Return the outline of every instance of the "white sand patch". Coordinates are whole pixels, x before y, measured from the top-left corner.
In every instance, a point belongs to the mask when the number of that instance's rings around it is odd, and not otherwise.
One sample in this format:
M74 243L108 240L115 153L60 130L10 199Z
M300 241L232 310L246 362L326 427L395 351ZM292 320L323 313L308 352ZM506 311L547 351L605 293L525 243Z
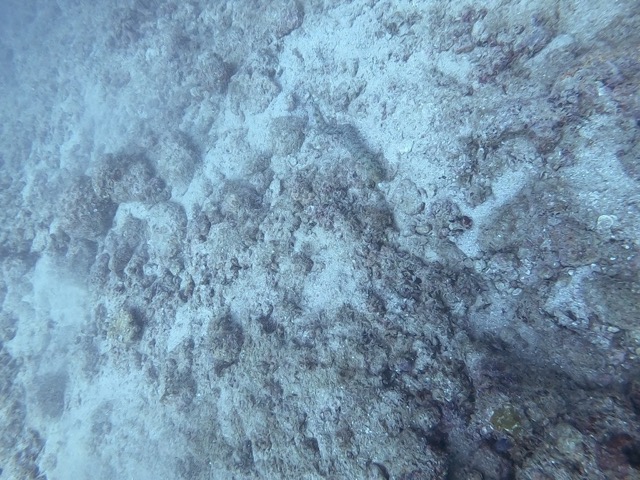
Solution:
M476 208L469 210L474 222L474 227L462 235L457 239L456 243L463 252L470 257L475 257L481 253L477 239L481 226L486 227L487 223L490 222L495 212L502 206L511 201L514 197L530 179L531 173L524 170L510 171L493 181L492 186L492 194L491 198Z

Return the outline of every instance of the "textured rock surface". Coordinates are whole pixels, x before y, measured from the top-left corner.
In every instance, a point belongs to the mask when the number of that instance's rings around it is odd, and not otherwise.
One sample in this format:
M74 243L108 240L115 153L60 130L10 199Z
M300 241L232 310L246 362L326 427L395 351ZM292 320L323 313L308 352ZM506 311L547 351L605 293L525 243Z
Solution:
M640 13L635 2L491 1L485 3L385 1L184 2L137 0L115 7L64 2L0 5L0 81L9 93L0 100L0 201L0 415L0 478L170 478L567 479L636 478L640 474L639 171L637 147Z

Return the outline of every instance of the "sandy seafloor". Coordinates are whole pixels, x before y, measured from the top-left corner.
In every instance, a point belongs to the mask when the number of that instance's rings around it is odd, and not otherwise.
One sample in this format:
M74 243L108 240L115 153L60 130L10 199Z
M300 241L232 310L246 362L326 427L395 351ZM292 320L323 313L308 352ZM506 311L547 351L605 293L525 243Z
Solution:
M640 479L640 146L640 6L636 0L342 1L1 0L0 11L0 479L590 479Z

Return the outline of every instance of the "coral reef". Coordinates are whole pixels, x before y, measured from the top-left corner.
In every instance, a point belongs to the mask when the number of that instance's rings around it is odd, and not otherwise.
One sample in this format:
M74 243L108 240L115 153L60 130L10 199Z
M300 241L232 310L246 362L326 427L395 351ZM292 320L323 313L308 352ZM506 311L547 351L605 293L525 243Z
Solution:
M37 45L0 33L0 62L12 63L7 88L21 87L2 100L0 212L0 413L6 421L0 432L0 473L15 478L178 478L565 479L636 478L640 471L640 306L640 230L638 146L639 11L633 2L491 1L481 7L455 2L234 1L228 2L135 0L124 6L82 6L62 1L68 10L25 13L25 33L36 31L64 46L49 62Z

